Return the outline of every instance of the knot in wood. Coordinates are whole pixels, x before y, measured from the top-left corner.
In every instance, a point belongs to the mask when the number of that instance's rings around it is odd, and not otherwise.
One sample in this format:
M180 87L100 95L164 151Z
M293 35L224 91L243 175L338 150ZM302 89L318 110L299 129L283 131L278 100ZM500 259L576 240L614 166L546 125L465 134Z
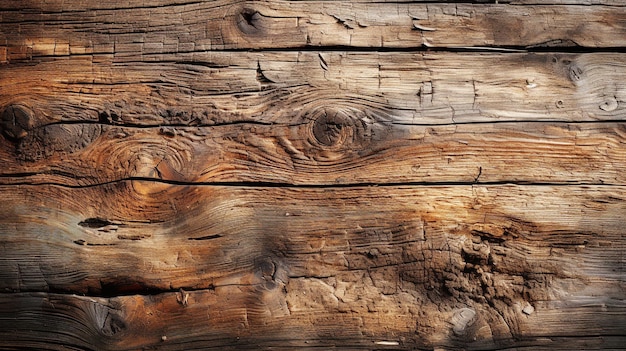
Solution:
M6 107L2 113L0 119L0 125L3 135L10 140L17 141L27 136L29 131L33 128L33 113L26 107L19 105L11 105Z
M249 8L243 8L236 17L237 27L243 33L248 35L258 33L260 30L260 22L263 16L257 11L253 9Z
M269 258L263 258L256 261L256 265L257 273L262 282L264 287L269 290L276 288L277 284L275 280L277 268L275 263Z
M88 146L101 134L102 126L95 124L51 124L43 126L39 126L30 130L29 132L16 142L16 149L17 155L20 160L32 162L54 155L67 154L76 152Z
M578 56L574 55L554 55L550 59L554 67L555 71L569 80L576 85L582 84L584 79L585 71L581 65L578 61Z
M314 110L309 117L311 119L310 130L311 138L314 144L323 149L338 149L355 142L363 141L365 127L360 119L358 115L358 111L347 110L334 107L327 107Z
M350 133L351 128L347 119L341 112L335 111L325 109L314 121L313 124L312 131L315 138L319 144L329 147L338 145L344 143L346 138Z

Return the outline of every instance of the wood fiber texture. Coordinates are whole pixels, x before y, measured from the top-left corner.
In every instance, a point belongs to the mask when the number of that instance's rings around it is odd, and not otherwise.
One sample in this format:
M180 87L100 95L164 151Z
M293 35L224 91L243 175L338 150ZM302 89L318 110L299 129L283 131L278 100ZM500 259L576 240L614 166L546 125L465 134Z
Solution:
M246 1L130 0L124 1L0 0L0 350L184 350L229 349L452 350L623 349L626 344L626 5L621 0L399 1Z

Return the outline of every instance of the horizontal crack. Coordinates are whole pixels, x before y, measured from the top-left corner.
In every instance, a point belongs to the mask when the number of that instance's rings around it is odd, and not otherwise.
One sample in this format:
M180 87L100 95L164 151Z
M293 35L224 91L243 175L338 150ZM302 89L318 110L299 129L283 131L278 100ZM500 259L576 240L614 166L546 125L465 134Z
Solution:
M112 283L104 284L100 291L90 291L87 293L70 289L49 288L48 290L40 290L0 291L0 296L5 296L15 294L38 294L71 295L77 295L82 297L103 298L111 298L129 296L156 296L166 294L185 293L209 291L214 291L219 288L228 287L252 287L263 286L265 282L249 283L210 284L205 287L179 287L166 289L148 286L135 287L129 288L133 283L116 284Z
M609 119L589 121L567 121L554 119L534 120L524 120L514 119L510 120L502 119L492 121L466 121L447 123L436 124L430 123L395 122L389 122L393 125L428 127L464 125L479 125L514 124L518 123L533 124L559 124L563 125L570 124L578 125L591 124L605 124L626 123L626 119Z
M20 6L19 8L6 8L1 10L4 12L13 12L36 11L45 15L50 15L68 13L79 13L83 12L88 13L95 10L104 11L123 11L132 10L161 9L179 7L188 7L192 5L203 4L203 1L190 0L192 1L167 4L156 4L154 5L142 4L134 6L120 6L114 2L110 3L114 6L107 7L100 4L96 7L87 7L80 9L73 9L70 7L64 7L60 10L46 10L42 11L40 8L32 7L28 7L28 4ZM556 2L537 1L536 3L517 3L513 0L500 0L499 4L513 7L522 6L540 5L544 7L562 7L564 3ZM495 2L483 0L432 0L428 2L435 3L466 4L484 6L489 6ZM603 7L611 7L620 8L626 6L626 4L605 4L601 3L593 4L589 3L570 5L568 6ZM389 4L389 1L363 0L352 0L353 3L376 4ZM317 0L317 2L326 3L332 3L336 0ZM400 0L399 3L412 2L404 0Z
M1 9L2 12L17 12L36 11L43 15L48 15L70 13L89 13L92 11L104 11L102 10L113 11L140 10L178 7L201 4L204 2L202 1L190 1L172 4L146 5L129 6L97 7L89 7L82 9L73 9L70 7L63 7L63 9L58 11L53 11L49 10L43 11L35 7L20 6L20 8L12 9ZM15 21L10 23L16 23Z
M543 334L526 334L516 342L509 342L511 345L505 345L505 341L500 341L501 344L493 347L480 348L480 350L487 351L525 350L542 349L548 349L557 345L561 346L560 342L571 339L576 340L577 344L583 345L585 340L600 338L624 338L626 333L622 334L607 333L605 334L563 335ZM547 341L551 342L548 345Z
M619 46L615 47L559 46L538 46L535 44L527 46L512 45L490 46L465 46L461 47L431 46L383 47L353 46L336 45L332 46L318 46L302 45L290 47L278 48L255 48L249 47L217 49L207 51L216 53L219 52L267 52L269 53L274 52L278 53L285 52L352 52L361 53L396 52L401 53L434 52L477 53L491 52L498 53L554 53L558 54L579 53L600 53L604 52L621 53L626 53L626 47ZM84 54L40 55L34 54L26 59L14 59L16 63L38 59L78 56L107 55L116 55L117 52L107 51ZM147 57L167 55L173 55L201 53L206 53L207 50L187 50L188 51L180 51L162 52L151 54L142 54L143 57ZM147 60L139 62L157 64L163 63L158 60ZM141 55L142 53L138 51L137 55Z
M89 184L85 185L74 185L51 182L17 182L5 184L0 184L0 187L17 185L22 186L56 186L70 188L89 188L131 181L142 181L184 186L204 186L227 187L252 188L293 188L316 189L338 189L368 187L403 187L407 186L416 187L443 186L490 186L509 185L532 186L604 186L608 187L621 186L626 186L626 184L612 183L600 183L570 181L558 182L538 182L513 180L491 181L425 181L391 182L385 183L367 182L332 184L328 183L314 184L298 184L282 182L252 181L197 182L189 181L181 181L144 177L127 177L100 183ZM10 175L0 175L0 179L10 177Z
M210 240L219 238L223 237L222 235L218 234L213 234L215 235L210 235L199 237L191 237L187 239L190 240L201 241L204 240Z

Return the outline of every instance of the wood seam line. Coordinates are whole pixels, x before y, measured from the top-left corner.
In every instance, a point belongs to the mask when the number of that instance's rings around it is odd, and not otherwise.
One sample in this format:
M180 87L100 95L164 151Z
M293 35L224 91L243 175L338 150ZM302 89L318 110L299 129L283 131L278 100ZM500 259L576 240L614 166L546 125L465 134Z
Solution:
M588 47L584 46L570 47L535 47L513 46L498 46L434 47L419 46L413 47L372 47L350 46L299 46L297 47L275 48L237 48L213 50L180 50L182 51L161 52L154 54L159 56L201 53L217 53L221 52L226 53L235 53L239 52L254 53L321 52L378 53L390 53L394 52L403 53L427 53L431 52L448 53L498 53L502 54L537 53L570 54L597 53L626 53L626 46L604 47ZM28 61L32 59L39 59L73 57L88 57L96 55L110 55L115 56L116 52L105 51L101 52L94 51L90 53L72 53L64 55L37 55L33 54ZM139 61L125 60L124 63L162 63L168 61ZM144 54L145 57L149 57L153 54ZM17 59L16 63L25 61Z
M591 186L614 187L626 186L626 184L615 183L571 182L536 182L514 181L496 181L484 182L476 181L472 182L462 181L450 181L438 182L434 181L414 182L401 182L379 183L372 182L354 183L332 184L298 184L275 182L252 182L248 181L218 182L188 182L145 177L128 177L106 182L84 185L71 185L52 182L31 183L27 182L20 182L5 184L0 184L0 187L11 186L55 186L73 189L82 189L102 186L119 183L137 181L148 182L152 182L177 186L220 187L245 188L273 188L296 189L339 189L373 187L428 187L451 186L465 187L466 186L480 186L484 187L505 185L518 186L534 186L541 187L545 186L554 187L566 187L571 186L578 187ZM0 175L0 179L4 178L29 176L41 174L42 173L22 174L17 175L11 174Z

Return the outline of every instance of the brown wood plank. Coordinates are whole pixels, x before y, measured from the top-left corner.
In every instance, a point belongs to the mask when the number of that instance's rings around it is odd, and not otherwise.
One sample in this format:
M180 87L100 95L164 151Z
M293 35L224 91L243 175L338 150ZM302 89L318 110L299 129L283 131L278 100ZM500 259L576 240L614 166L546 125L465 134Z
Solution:
M25 4L33 10L17 11L9 0L0 5L0 42L5 62L48 56L60 56L90 54L143 55L212 50L323 47L334 46L388 48L513 46L518 47L552 46L612 47L626 47L626 10L620 6L550 5L519 6L498 4L429 4L336 2L236 1L186 2L179 3L162 1L113 3L92 0L69 4L63 1L35 1Z
M13 1L4 0L0 2L0 10L11 11L22 11L29 12L33 11L58 12L85 11L89 10L106 9L108 10L117 9L150 8L164 7L176 5L180 6L185 5L194 4L198 2L193 0L128 0L112 2L106 2L94 0L81 0L70 4L61 0L31 0L18 3ZM461 5L471 4L482 5L506 4L519 5L583 5L587 6L592 5L605 5L619 7L626 6L622 0L497 0L499 1L491 0L350 0L351 3L359 4L382 3L392 4L396 3L400 4L407 3L447 3ZM335 0L292 0L291 3L333 4L338 2ZM231 2L220 0L211 1L222 6ZM277 2L290 2L282 0Z
M626 115L626 59L624 55L613 53L578 54L539 53L511 54L463 53L371 53L339 52L312 52L212 53L154 56L155 62L112 62L113 58L90 56L42 62L36 65L9 65L0 70L0 107L19 105L32 111L29 128L65 121L86 121L124 125L205 125L244 121L268 123L296 123L330 103L350 115L365 115L374 120L408 124L441 124L504 121L578 121L623 120Z
M305 310L293 310L288 314L279 309L270 310L274 303L272 290L244 286L219 288L214 291L197 291L164 293L156 296L129 296L105 298L39 293L23 293L12 296L0 295L0 315L12 315L11 319L0 319L2 345L7 349L67 350L133 350L145 348L163 350L197 349L212 350L304 349L339 348L343 350L399 350L464 348L475 349L494 348L524 350L566 350L579 349L582 345L587 349L619 349L623 347L624 314L626 310L623 300L607 299L601 305L561 306L557 309L537 309L530 315L523 315L522 331L514 332L518 340L479 340L464 342L469 336L453 334L452 325L466 309L443 311L436 317L446 320L446 329L434 331L430 341L428 333L413 332L416 316L401 314L392 316L378 310L362 313L340 313L312 299ZM473 333L478 327L487 332L484 310L470 327ZM308 294L333 288L322 282L310 282ZM383 331L375 326L380 323L387 323L393 326ZM427 312L419 314L418 319L434 318ZM547 329L560 331L555 335L542 335ZM180 304L181 295L187 297L187 306ZM598 336L584 336L593 331ZM555 310L558 319L552 319Z
M496 54L301 52L268 52L260 53L214 53L172 56L173 61L111 63L80 59L46 61L34 66L10 65L0 71L0 103L3 107L0 135L0 158L5 166L0 172L2 183L55 183L73 185L95 184L135 177L187 182L268 182L292 184L334 184L424 182L475 182L624 183L624 125L626 98L626 62L621 54ZM574 122L578 124L553 123L549 121Z
M135 181L75 189L53 186L3 186L0 216L1 254L0 338L3 346L60 349L61 344L82 349L112 349L217 347L254 348L339 345L354 349L460 347L483 348L524 346L573 347L577 345L616 346L626 338L623 301L624 261L623 213L626 209L626 186L414 186L335 188L267 188L182 186ZM23 293L30 291L47 291L53 294ZM92 295L84 297L64 293Z
M272 125L236 124L208 127L167 127L139 128L89 124L47 125L18 143L6 141L0 144L0 184L34 184L51 183L75 186L101 184L123 179L140 178L190 183L212 183L239 182L308 185L422 183L483 183L504 182L527 183L575 183L626 184L626 123L504 123L419 126L397 125L381 122L369 123L345 118L339 132L329 131L334 122L323 118L314 120Z
M606 5L620 7L626 6L626 4L621 0L505 0L503 1L499 1L499 3L508 3L518 5L544 5L549 4L562 5L566 4L577 5Z
M126 0L122 1L0 0L0 249L0 349L86 350L299 349L383 350L514 349L621 349L626 345L625 262L626 164L626 2L621 0L385 1L260 1Z

